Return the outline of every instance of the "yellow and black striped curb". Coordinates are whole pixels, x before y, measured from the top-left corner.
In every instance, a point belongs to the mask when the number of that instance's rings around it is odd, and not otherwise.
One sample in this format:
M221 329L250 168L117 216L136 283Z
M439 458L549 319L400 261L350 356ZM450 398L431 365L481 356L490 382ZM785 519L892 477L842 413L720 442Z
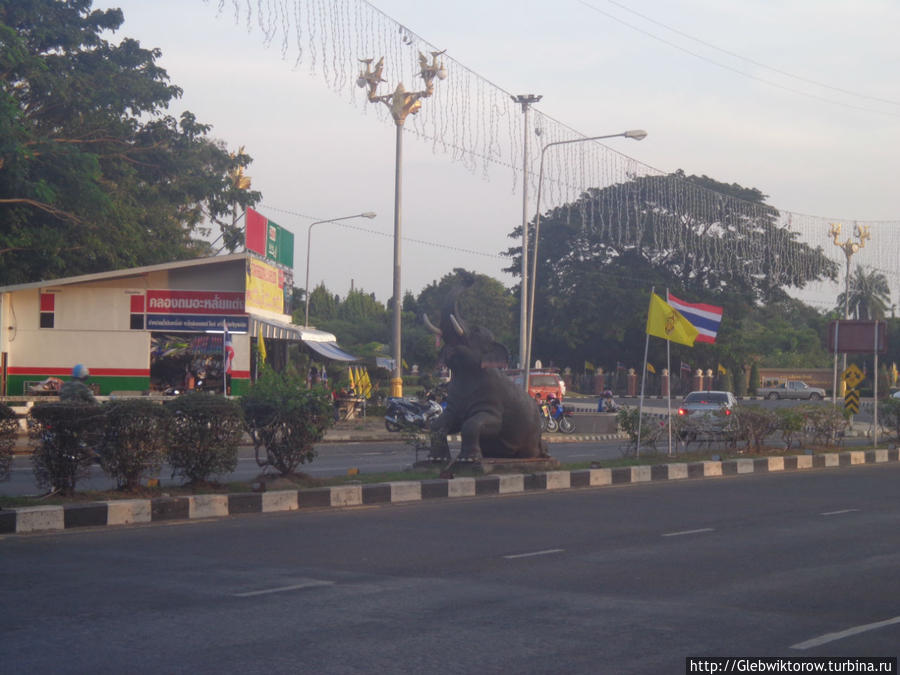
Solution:
M0 535L65 530L83 527L95 527L216 518L247 514L416 502L434 499L508 494L565 489L598 487L668 480L689 479L897 462L900 449L872 449L828 454L707 461L522 474L514 474L337 486L311 489L232 494L219 494L110 501L71 505L26 507L0 510Z

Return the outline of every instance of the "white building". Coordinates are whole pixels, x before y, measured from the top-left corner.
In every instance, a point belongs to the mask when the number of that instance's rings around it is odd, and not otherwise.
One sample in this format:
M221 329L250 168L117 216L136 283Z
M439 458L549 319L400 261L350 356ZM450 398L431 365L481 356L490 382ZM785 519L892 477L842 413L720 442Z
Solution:
M234 352L230 375L230 392L237 395L245 391L255 370L250 361L260 334L271 357L286 353L286 344L300 341L329 359L355 360L338 348L333 334L292 325L290 315L284 313L292 283L284 271L246 252L228 255L0 287L0 395L23 395L35 384L51 377L67 380L75 363L88 365L92 381L103 395L116 391L162 391L171 386L182 388L189 379L205 381L205 388L223 390L223 330L227 324Z

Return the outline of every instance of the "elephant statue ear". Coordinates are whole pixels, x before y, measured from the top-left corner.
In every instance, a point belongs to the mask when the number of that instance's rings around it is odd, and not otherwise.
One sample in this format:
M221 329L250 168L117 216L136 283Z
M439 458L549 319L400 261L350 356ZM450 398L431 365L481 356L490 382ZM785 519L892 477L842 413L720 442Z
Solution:
M493 340L487 350L482 353L482 367L501 368L507 368L509 363L509 350L502 344Z

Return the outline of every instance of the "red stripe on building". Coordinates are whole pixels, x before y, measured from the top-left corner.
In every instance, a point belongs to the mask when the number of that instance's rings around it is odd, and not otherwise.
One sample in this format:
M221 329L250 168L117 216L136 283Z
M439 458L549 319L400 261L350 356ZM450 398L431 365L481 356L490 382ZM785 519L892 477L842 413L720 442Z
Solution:
M71 375L71 368L65 367L8 367L8 374L13 375L41 375L46 376ZM96 368L90 368L91 374L98 376L120 376L143 377L149 377L150 373L149 369Z

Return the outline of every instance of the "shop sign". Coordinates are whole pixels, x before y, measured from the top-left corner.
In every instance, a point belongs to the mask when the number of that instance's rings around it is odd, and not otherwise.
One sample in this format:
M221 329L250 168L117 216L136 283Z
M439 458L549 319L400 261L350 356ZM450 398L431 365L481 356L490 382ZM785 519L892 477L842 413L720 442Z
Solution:
M146 330L158 331L189 332L224 331L224 324L227 320L229 332L238 333L247 333L249 329L249 320L247 316L236 316L230 315L226 316L173 314L148 314L146 318Z
M147 290L147 314L201 314L220 315L241 314L245 313L244 292L194 291L165 289L167 290Z
M285 307L284 280L284 274L282 270L258 260L250 259L247 266L246 283L246 307L266 310L282 314Z

